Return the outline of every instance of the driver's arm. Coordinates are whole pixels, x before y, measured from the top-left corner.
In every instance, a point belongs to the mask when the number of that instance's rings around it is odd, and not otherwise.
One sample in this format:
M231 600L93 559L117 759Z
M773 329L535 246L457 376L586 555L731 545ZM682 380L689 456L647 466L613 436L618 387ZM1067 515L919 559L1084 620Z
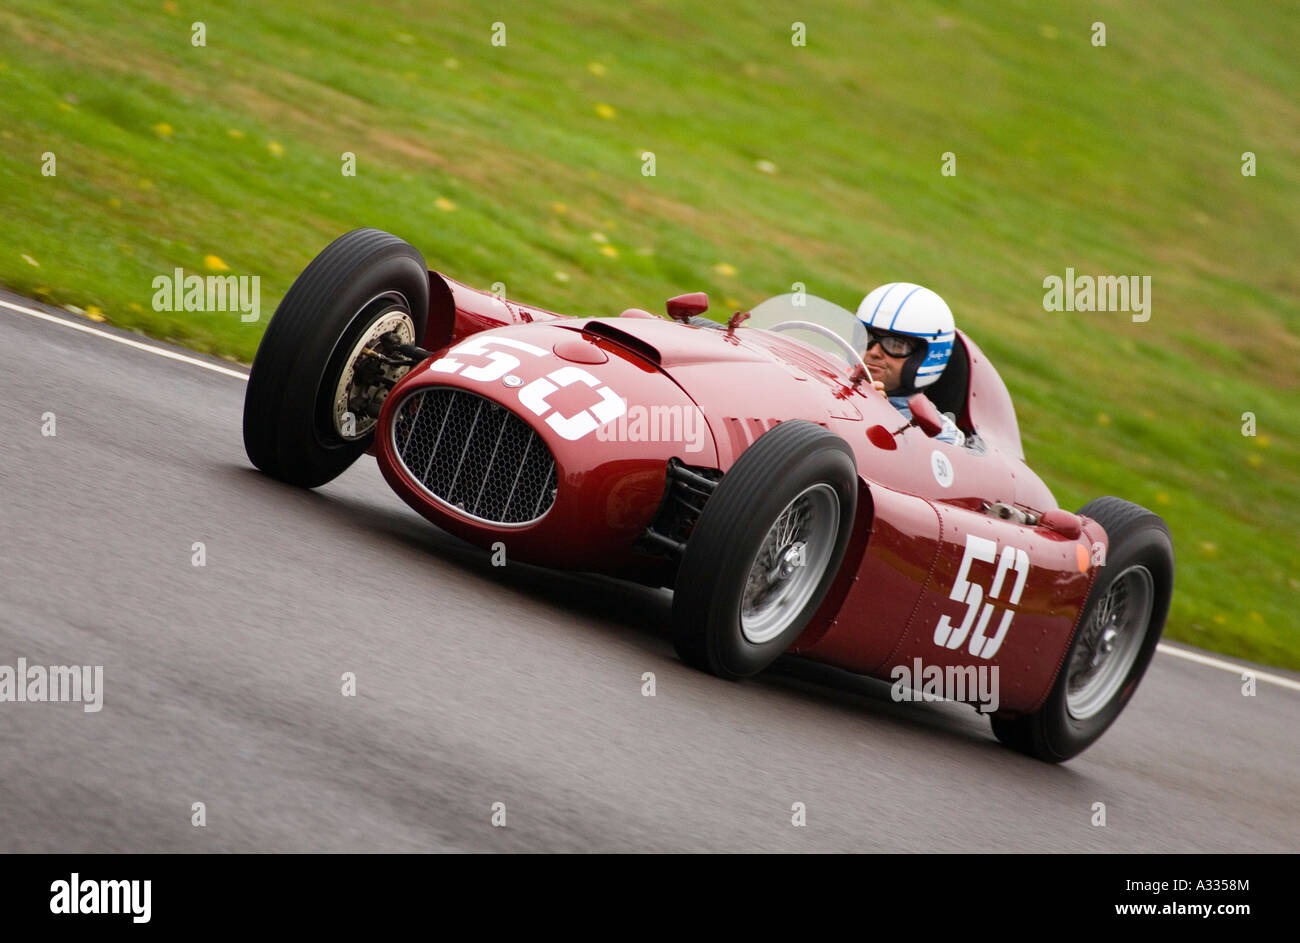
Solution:
M943 427L939 433L935 438L939 440L962 448L966 443L966 436L949 416L947 413L941 413L940 416L943 422Z

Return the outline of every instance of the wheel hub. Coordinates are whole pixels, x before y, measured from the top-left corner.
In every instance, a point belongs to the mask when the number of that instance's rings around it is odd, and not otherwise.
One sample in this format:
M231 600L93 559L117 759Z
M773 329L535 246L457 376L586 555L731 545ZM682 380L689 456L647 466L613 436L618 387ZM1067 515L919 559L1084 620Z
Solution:
M1114 650L1116 641L1120 634L1118 630L1112 625L1105 629L1098 640L1096 649L1091 662L1091 667L1095 668L1101 665Z
M830 485L818 484L806 489L791 501L768 530L750 568L741 605L741 630L746 640L754 644L761 644L781 635L802 610L819 583L833 551L839 529L839 497Z
M769 573L767 582L772 583L789 578L794 572L796 568L803 565L805 557L806 543L802 541L797 541L788 546L778 556L778 564Z
M335 390L332 414L334 430L345 441L354 441L369 435L376 423L380 407L390 388L410 370L409 364L388 364L378 350L391 335L397 343L410 345L415 343L413 320L405 309L393 307L382 313L359 337L346 360Z

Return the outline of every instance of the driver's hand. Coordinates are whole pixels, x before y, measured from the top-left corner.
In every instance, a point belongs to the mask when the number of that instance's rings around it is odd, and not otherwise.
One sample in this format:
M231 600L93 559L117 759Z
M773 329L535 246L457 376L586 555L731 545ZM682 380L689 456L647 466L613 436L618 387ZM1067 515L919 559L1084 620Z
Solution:
M855 365L852 369L850 376L851 382L855 385L867 379L867 374L862 365ZM872 385L875 390L885 396L885 388L883 382L879 380L873 380Z

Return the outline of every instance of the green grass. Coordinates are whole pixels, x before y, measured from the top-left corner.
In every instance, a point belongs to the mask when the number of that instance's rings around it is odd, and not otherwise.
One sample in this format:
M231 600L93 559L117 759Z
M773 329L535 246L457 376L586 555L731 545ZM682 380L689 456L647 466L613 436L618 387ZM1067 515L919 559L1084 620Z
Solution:
M503 282L511 296L563 312L606 315L702 288L727 312L801 283L849 307L880 282L911 279L937 289L1002 372L1016 400L1028 459L1067 508L1110 493L1148 505L1170 521L1180 562L1169 637L1268 663L1299 669L1300 447L1290 425L1300 419L1300 213L1300 19L1284 4L1061 2L823 2L800 8L809 44L793 47L787 4L693 0L640 4L498 2L487 12L410 2L104 3L6 0L0 29L0 283L49 301L96 309L112 323L248 361L270 311L302 266L335 235L363 224L391 230L418 246L433 266L475 286ZM262 279L263 321L245 325L237 315L153 312L151 279L178 266L203 274L205 256ZM1070 266L1082 273L1152 275L1153 318L1141 324L1122 313L1045 313L1042 280ZM190 45L190 23L206 23L207 47ZM1093 21L1106 22L1108 46L1090 45ZM342 152L357 154L357 177L340 175ZM956 153L957 176L940 176L941 154ZM1242 152L1257 154L1258 176L1241 175ZM493 21L506 23L506 47L489 44ZM643 149L656 153L657 176L641 175ZM41 176L43 153L56 154L58 176ZM1240 434L1245 411L1256 414L1258 436Z

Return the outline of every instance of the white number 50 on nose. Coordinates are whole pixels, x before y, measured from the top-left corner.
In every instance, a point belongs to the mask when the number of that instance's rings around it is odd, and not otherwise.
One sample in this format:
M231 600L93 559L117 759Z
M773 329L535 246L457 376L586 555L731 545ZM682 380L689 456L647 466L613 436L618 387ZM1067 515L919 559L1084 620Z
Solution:
M589 372L577 366L565 365L523 387L518 394L521 403L537 416L546 416L546 422L562 437L568 440L577 440L625 413L626 401ZM498 380L520 365L521 361L513 353L490 349L490 345L496 345L537 357L549 356L547 350L512 338L475 336L461 343L431 365L431 372L457 374L470 381L489 382ZM546 398L559 389L578 382L595 389L601 401L571 416L553 412ZM468 366L451 355L470 354L486 357L490 363L480 366Z

